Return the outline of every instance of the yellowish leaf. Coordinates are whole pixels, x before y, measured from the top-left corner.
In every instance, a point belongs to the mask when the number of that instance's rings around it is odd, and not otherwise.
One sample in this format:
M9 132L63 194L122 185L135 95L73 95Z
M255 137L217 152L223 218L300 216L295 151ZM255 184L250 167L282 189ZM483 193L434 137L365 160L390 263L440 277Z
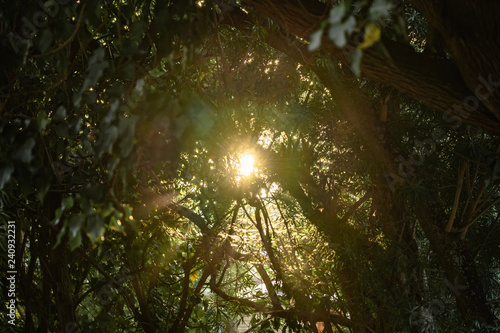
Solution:
M359 49L365 49L370 47L374 44L380 40L381 35L381 31L379 27L376 24L372 23L368 23L365 27L364 39L362 43L361 43L356 47Z
M192 273L190 276L191 281L194 282L197 278L198 277L197 273Z

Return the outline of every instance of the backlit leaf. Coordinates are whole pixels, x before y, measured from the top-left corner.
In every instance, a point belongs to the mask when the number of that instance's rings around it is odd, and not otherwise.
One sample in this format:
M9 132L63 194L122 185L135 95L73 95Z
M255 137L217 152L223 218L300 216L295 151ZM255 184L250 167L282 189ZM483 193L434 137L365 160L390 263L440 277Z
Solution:
M381 35L381 31L379 27L376 24L372 23L368 23L365 28L364 38L363 42L358 45L357 48L360 49L365 49L370 47L374 44L380 40Z

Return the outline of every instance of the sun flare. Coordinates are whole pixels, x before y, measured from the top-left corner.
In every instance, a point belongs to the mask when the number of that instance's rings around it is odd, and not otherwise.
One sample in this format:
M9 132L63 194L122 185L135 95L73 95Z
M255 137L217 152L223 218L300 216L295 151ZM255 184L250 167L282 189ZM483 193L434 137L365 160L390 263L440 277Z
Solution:
M249 176L254 170L254 164L255 160L254 157L250 154L244 154L240 159L240 174L244 176Z

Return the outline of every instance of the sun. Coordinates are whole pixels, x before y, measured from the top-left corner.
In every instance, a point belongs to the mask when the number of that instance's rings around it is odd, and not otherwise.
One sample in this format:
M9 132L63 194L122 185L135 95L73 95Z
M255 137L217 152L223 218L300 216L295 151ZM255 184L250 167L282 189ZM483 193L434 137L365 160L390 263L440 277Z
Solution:
M254 170L254 165L255 161L254 157L250 154L244 154L240 159L240 174L244 176L249 176Z

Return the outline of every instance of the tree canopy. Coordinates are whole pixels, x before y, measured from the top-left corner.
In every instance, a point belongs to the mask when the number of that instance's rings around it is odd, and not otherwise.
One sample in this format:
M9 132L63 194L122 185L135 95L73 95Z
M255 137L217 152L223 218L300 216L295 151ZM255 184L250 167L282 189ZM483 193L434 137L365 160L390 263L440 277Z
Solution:
M1 4L0 73L0 227L2 231L2 319L6 332L349 332L500 332L500 20L500 5L496 1L364 0L345 1L289 0L169 0L43 0L37 3L24 0Z

